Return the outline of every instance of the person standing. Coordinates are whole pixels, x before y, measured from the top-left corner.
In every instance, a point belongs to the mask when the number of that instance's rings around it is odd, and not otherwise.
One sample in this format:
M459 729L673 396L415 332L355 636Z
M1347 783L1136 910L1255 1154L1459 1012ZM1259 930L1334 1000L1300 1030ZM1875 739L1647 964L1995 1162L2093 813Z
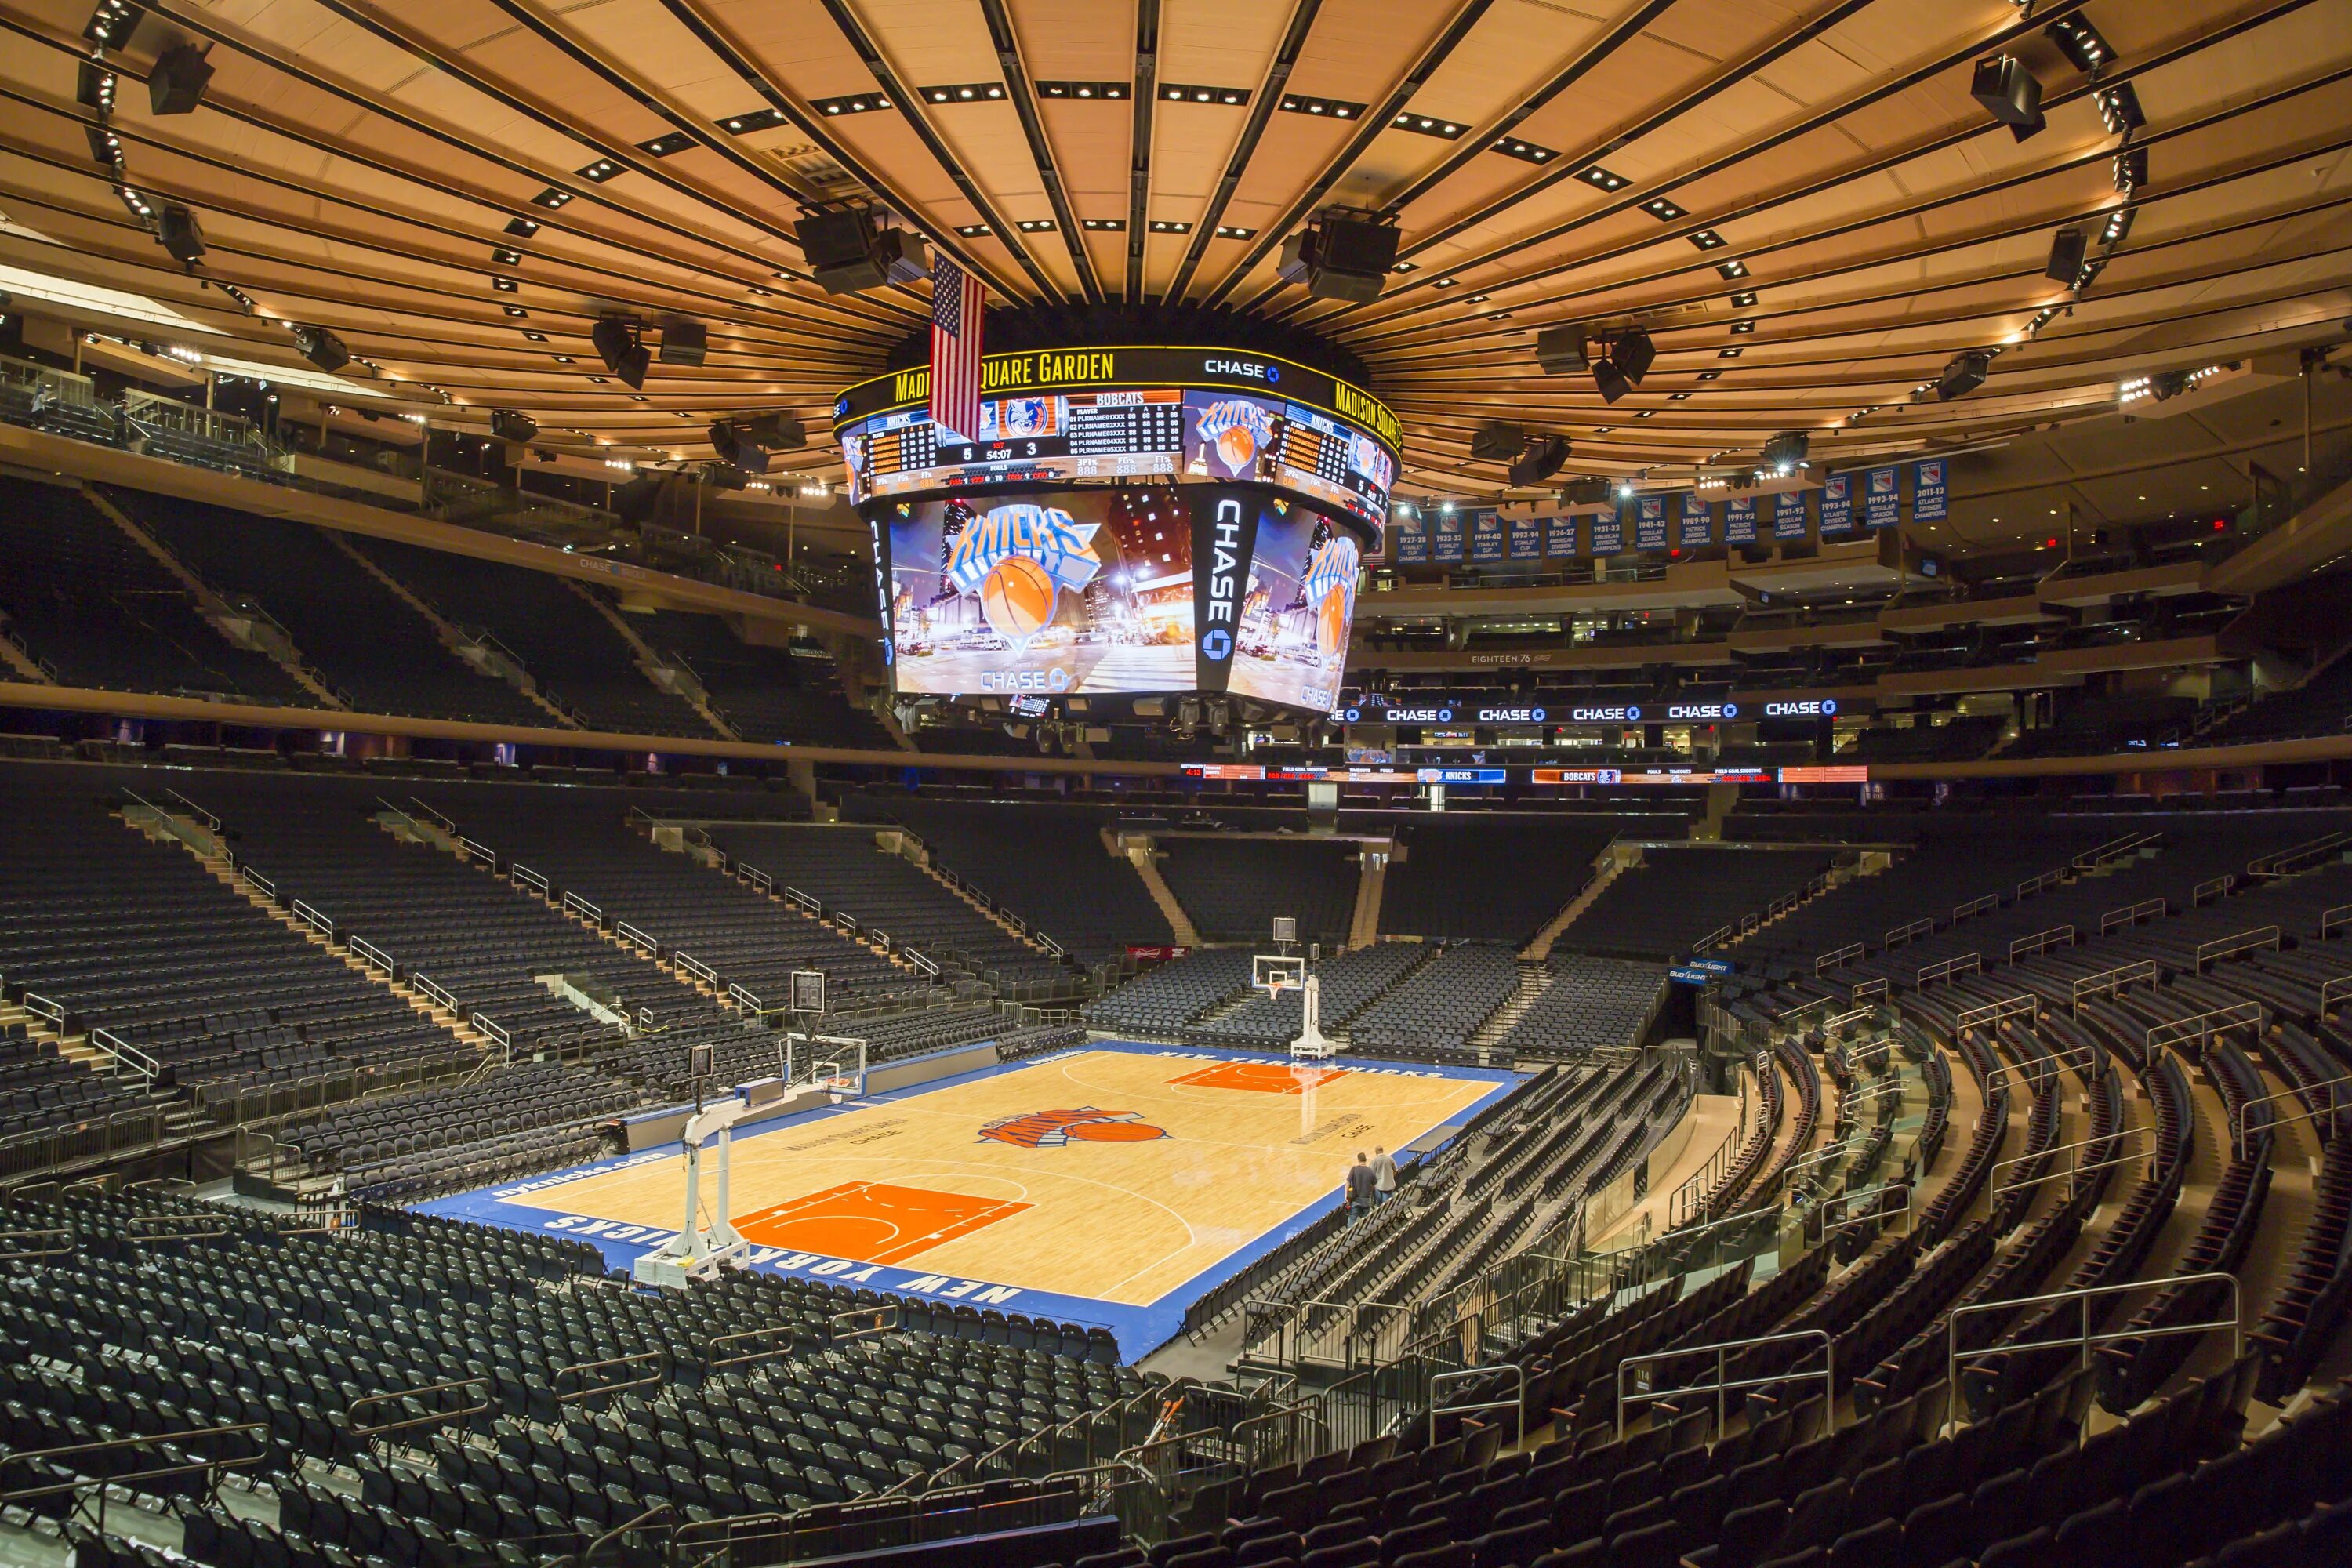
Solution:
M1370 1213L1375 1201L1376 1179L1364 1153L1360 1151L1356 1157L1356 1163L1348 1169L1344 1187L1346 1203L1349 1213L1348 1224L1352 1225Z
M1376 1204L1386 1203L1397 1191L1397 1168L1393 1160L1382 1148L1375 1146L1370 1163L1374 1181Z

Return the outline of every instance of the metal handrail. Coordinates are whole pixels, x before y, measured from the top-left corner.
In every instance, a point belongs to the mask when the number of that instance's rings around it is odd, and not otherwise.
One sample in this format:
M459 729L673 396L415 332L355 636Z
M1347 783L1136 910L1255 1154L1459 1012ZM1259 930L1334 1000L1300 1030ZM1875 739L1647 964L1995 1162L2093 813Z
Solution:
M100 1489L101 1530L105 1495L110 1488L197 1472L216 1476L218 1472L257 1466L269 1455L267 1440L257 1442L255 1453L241 1457L196 1459L130 1473L98 1476L78 1474L62 1480L16 1489L0 1489L0 1505L17 1505L45 1498L69 1495L92 1487ZM0 1477L12 1466L59 1461L80 1456L186 1442L194 1439L234 1434L268 1436L267 1422L247 1422L154 1434L141 1434L89 1443L0 1454Z
M1819 1210L1824 1235L1901 1217L1908 1217L1913 1211L1914 1184L1908 1181L1891 1181L1874 1187L1834 1194L1824 1199ZM1850 1205L1892 1192L1899 1192L1904 1196L1900 1208L1877 1208L1871 1213L1855 1216L1850 1215ZM1851 1216L1832 1221L1828 1217L1833 1209Z
M1954 907L1949 917L1949 922L1955 926L1963 920L1986 911L1997 910L2001 906L2000 897L1998 893L1986 895Z
M2250 862L2246 870L2249 876L2266 878L2291 874L2289 864L2309 858L2324 858L2327 852L2352 844L2352 832L2335 831Z
M2074 944L2077 933L2071 922L2047 928L2013 940L2009 946L2009 961L2013 963L2022 956L2037 955L2057 946Z
M2191 909L2198 908L2210 899L2226 895L2236 882L2234 874L2225 873L2195 885L2191 891Z
M2240 952L2266 947L2276 951L2282 944L2282 930L2277 924L2272 924L2200 944L2193 955L2192 973L2201 973L2208 962Z
M2148 1027L2143 1047L2150 1055L2161 1047L2169 1047L2193 1037L2202 1042L2221 1030L2252 1026L2258 1033L2263 1026L2266 1010L2259 1001L2249 1000Z
M566 1405L640 1387L656 1386L667 1381L670 1364L668 1351L656 1350L563 1366L556 1370L551 1381L557 1405ZM610 1367L634 1366L651 1363L658 1369L649 1374L588 1387L587 1374ZM566 1375L578 1376L583 1386L567 1395L561 1387Z
M1883 1000L1889 994L1888 982L1883 976L1856 983L1852 988L1849 998L1849 1002L1859 1003L1867 995L1874 995Z
M173 1242L217 1238L230 1234L231 1227L225 1218L216 1219L206 1216L168 1213L154 1215L133 1215L125 1217L123 1240L134 1243ZM158 1226L167 1227L161 1229L141 1228Z
M13 1231L0 1231L0 1263L70 1255L77 1249L77 1235L68 1227L50 1227ZM16 1244L62 1237L66 1245L50 1247L18 1247Z
M1957 1397L1960 1387L1957 1371L1961 1363L2027 1349L2037 1350L2078 1343L2082 1351L2081 1366L2087 1371L2091 1349L2097 1344L2129 1339L2148 1339L2230 1329L2233 1334L2232 1362L2243 1355L2242 1288L2236 1275L2218 1270L2069 1289L2004 1300L1956 1305L1946 1317L1948 1360L1947 1387L1953 1392L1952 1406L1956 1415L1966 1409L1966 1402ZM2206 1283L2227 1285L2231 1314L2227 1321L2094 1332L2090 1326L2091 1300L2119 1295ZM2074 1340L2041 1340L2031 1346L1994 1345L1964 1352L1959 1349L1958 1324L1964 1318L2005 1310L2053 1304L2069 1300L2078 1301L2082 1309L2082 1331Z
M1949 980L1963 973L1982 973L1981 953L1973 951L1920 968L1915 976L1915 985L1920 989L1936 980Z
M1896 947L1935 932L1937 925L1931 917L1923 919L1891 929L1883 935L1881 943L1882 951L1890 951Z
M2160 841L2162 835L2155 830L2137 830L2124 835L2075 855L2070 863L2075 870L2090 870L2109 860Z
M2339 1096L2338 1089L2352 1083L2352 1073L2306 1085L2300 1085L2230 1106L2227 1120L2231 1131L2233 1156L2242 1161L2246 1156L2246 1113L2255 1107L2289 1100L2301 1100L2307 1090L2327 1089L2327 1105L2323 1109L2307 1106L2294 1115L2272 1118L2271 1126L2289 1125L2334 1115L2352 1106L2352 1095Z
M346 1406L344 1415L352 1438L364 1443L397 1432L423 1426L442 1426L469 1418L492 1409L495 1385L489 1377L466 1377L420 1386L360 1396ZM484 1394L480 1402L459 1409L415 1416L378 1426L363 1426L356 1417L361 1409L451 1390L478 1388Z
M1437 1372L1431 1377L1428 1388L1431 1442L1434 1445L1439 1417L1449 1415L1465 1415L1507 1409L1514 1414L1514 1447L1525 1439L1525 1402L1527 1384L1525 1369L1515 1363L1503 1363L1486 1366ZM1512 1380L1517 1392L1508 1400L1489 1400L1453 1405L1442 1405L1440 1391L1444 1384L1478 1382L1505 1375Z
M2102 936L2119 927L2135 925L2147 919L2161 918L2169 912L2168 903L2162 898L2153 898L2108 910L2101 916L2099 930Z
M799 1347L797 1340L790 1337L780 1347L722 1358L717 1357L716 1352L724 1347L779 1334L790 1336L797 1333L797 1325L777 1324L715 1336L704 1343L700 1359L702 1367L706 1374L793 1353Z
M2084 1000L2103 992L2119 992L2130 984L2143 980L2152 986L2158 982L2158 973L2152 960L2139 960L2074 980L2072 984L2072 1008L2078 1016Z
M2147 1149L2124 1148L2112 1157L2086 1164L2079 1163L2079 1152L2089 1147L2112 1142L2125 1142L2149 1135L2149 1128L2129 1124L2110 1133L1997 1161L1992 1170L1992 1196L1997 1199L2007 1192L2026 1190L2050 1181L2126 1163L2149 1152ZM2017 1182L2004 1184L2000 1180L2001 1171L2073 1152L2078 1158L2062 1170L2054 1170Z
M2316 933L2319 938L2326 939L2339 926L2352 925L2352 902L2326 910L2322 913Z
M1816 956L1813 972L1817 977L1827 971L1845 963L1866 955L1867 949L1864 943L1857 942Z
M610 1542L645 1528L654 1521L676 1510L674 1503L665 1500L656 1503L637 1516L608 1530L590 1542L578 1558L579 1568L590 1568L597 1552Z
M2323 982L2318 993L2318 1013L2324 1018L2336 997L2341 996L2352 999L2352 974L2332 978Z
M1955 1016L1953 1026L1955 1037L1968 1029L1999 1022L2010 1016L2030 1015L2038 1017L2042 1010L2042 1001L2038 995L2027 993L1963 1011Z
M1835 1340L1826 1330L1806 1330L1651 1352L1621 1360L1616 1370L1617 1405L1616 1436L1623 1438L1628 1402L1652 1404L1693 1394L1715 1394L1718 1434L1724 1430L1727 1413L1724 1397L1729 1392L1772 1385L1797 1378L1823 1377L1825 1391L1825 1420L1828 1430L1835 1430ZM1785 1371L1768 1376L1734 1382L1728 1379L1728 1355L1735 1351L1800 1342L1820 1344L1825 1363L1820 1372ZM1652 1390L1629 1395L1625 1384L1627 1369L1708 1353L1716 1357L1716 1382L1668 1390Z

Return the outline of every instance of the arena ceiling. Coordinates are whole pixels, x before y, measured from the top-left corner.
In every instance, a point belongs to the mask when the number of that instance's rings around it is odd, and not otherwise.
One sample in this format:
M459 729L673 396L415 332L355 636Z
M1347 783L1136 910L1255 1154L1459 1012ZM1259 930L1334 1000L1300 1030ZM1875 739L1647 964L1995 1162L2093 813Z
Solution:
M926 321L927 285L833 298L811 285L791 225L818 203L870 200L983 275L997 303L1158 300L1234 306L1318 330L1361 356L1408 432L1402 493L1499 494L1502 468L1469 458L1472 427L1496 417L1572 440L1564 472L1675 481L1748 460L1775 431L1810 430L1816 458L1984 447L2115 411L2125 382L2338 338L2352 309L2352 0L0 0L0 261L18 273L125 291L176 311L207 352L298 367L288 322L329 326L379 371L369 389L409 409L521 409L551 444L614 458L702 457L710 418L783 408L821 432L834 395ZM1276 276L1283 239L1332 204L1392 216L1403 233L1397 270L1375 304L1316 300ZM1587 375L1545 376L1532 353L1536 329L1575 320L1645 323L1660 353L1644 384L1612 406ZM708 363L655 366L640 395L604 374L588 329L610 309L709 322ZM1974 63L2006 50L2042 83L2046 129L2021 141L1970 97ZM215 75L194 113L156 117L143 84L160 49L183 39L206 49ZM164 254L138 210L169 201L196 212L209 248L193 274ZM123 44L99 56L118 80L108 150L81 75L114 13ZM2056 230L2086 228L2096 271L2079 290L2044 275ZM1986 384L1949 403L1919 393L1961 351L1994 353ZM814 445L788 466L837 478L838 458Z

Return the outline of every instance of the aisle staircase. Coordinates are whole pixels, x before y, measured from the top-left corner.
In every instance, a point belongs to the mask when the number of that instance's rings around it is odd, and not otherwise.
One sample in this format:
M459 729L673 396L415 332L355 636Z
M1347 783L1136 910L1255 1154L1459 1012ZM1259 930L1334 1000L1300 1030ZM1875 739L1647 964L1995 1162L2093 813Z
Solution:
M1122 856L1134 868L1173 932L1173 941L1180 945L1197 948L1202 942L1197 930L1157 868L1157 851L1146 841L1126 850ZM1114 854L1121 854L1108 826L1104 829L1106 842Z
M730 741L740 741L742 737L709 703L708 694L698 677L676 659L664 658L642 639L615 607L602 595L578 581L564 579L562 584L601 616L633 652L639 669L655 687L683 700L719 734Z
M1366 845L1359 856L1359 883L1346 945L1350 950L1370 945L1378 941L1387 866L1392 853Z
M1546 962L1522 957L1519 962L1517 985L1509 998L1469 1037L1468 1046L1482 1052L1498 1046L1551 985L1557 976Z
M470 668L503 679L547 714L552 728L579 730L584 727L545 696L518 661L492 649L444 618L436 610L336 530L320 530L320 536L428 623L453 656Z
M1612 845L1602 852L1607 863L1592 879L1538 932L1518 955L1524 960L1547 960L1558 940L1622 871L1643 863L1640 845Z

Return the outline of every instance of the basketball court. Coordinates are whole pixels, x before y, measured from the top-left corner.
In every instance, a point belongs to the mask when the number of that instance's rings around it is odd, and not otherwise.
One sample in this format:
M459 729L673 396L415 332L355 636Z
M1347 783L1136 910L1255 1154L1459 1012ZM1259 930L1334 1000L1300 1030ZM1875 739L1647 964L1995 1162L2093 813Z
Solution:
M1511 1072L1337 1059L1306 1062L1206 1050L1108 1042L842 1103L740 1135L733 1142L730 1216L753 1248L753 1266L872 1289L1110 1326L1129 1354L1139 1354L1175 1333L1186 1304L1336 1205L1346 1165L1377 1144L1395 1152L1438 1129L1461 1124L1517 1079ZM424 1212L596 1240L617 1268L672 1237L682 1216L683 1156L676 1145L420 1205Z

